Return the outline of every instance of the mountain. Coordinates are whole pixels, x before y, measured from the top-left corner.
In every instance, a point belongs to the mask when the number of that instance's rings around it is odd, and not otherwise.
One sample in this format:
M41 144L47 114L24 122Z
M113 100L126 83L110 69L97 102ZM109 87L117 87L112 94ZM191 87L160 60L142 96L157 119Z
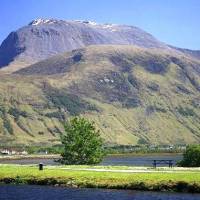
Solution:
M199 52L170 46L159 41L147 33L133 26L100 24L84 21L39 20L35 20L28 25L9 35L7 39L2 43L0 57L2 68L0 72L0 144L13 145L35 144L40 145L55 144L59 143L59 138L63 131L62 123L70 117L79 115L95 121L95 123L106 143L114 145L159 144L187 144L200 143L200 65Z
M145 49L140 47L127 45L95 45L57 55L17 71L11 75L2 75L0 82L0 108L1 114L0 139L8 144L21 143L41 144L58 143L60 135L63 129L61 122L75 115L81 115L95 121L96 125L101 131L102 136L107 144L184 144L200 142L200 62L189 57L176 54L164 50L150 49Z
M69 21L50 19L38 19L34 20L26 26L21 28L18 30L10 33L6 39L5 39L0 47L0 67L4 67L12 64L11 70L15 70L22 67L60 53L84 47L90 45L108 44L127 45L137 45L141 47L154 48L169 48L167 45L157 40L153 36L146 32L138 28L133 26L110 24L98 24L94 22L88 21Z

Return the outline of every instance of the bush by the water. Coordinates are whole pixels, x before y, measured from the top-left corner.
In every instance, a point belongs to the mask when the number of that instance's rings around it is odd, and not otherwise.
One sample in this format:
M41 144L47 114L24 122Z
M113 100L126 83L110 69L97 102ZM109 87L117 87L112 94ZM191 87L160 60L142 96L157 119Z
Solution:
M186 167L200 167L200 145L191 145L187 146L185 153L183 155L183 160L178 163L179 166Z
M61 137L61 141L64 147L64 150L61 155L62 157L59 161L63 164L71 164L75 165L82 164L96 164L101 162L103 158L104 154L103 146L103 142L100 136L99 130L96 130L94 123L82 118L75 117L65 124L65 132Z

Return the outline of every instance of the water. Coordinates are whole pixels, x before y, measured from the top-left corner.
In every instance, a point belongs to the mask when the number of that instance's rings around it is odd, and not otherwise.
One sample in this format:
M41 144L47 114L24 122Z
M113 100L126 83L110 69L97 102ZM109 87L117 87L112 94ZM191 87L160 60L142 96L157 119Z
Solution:
M182 159L182 155L180 154L164 154L160 155L149 155L131 156L110 156L105 158L101 164L102 165L106 165L121 166L125 165L126 166L152 166L152 161L155 160L173 160L173 164L174 164L178 163L176 162ZM165 166L166 164L162 165L158 165L161 166Z
M126 156L128 155L116 156L110 156L106 157L100 165L104 165L104 166L108 165L119 166L125 166L123 165L130 166L152 166L152 160L156 159L159 160L166 159L173 160L173 163L176 164L176 162L182 159L182 155L178 154L171 154L165 155L167 154L164 154L160 155L138 155L130 156L132 155ZM0 160L0 163L5 164L37 164L41 162L45 164L46 165L57 165L60 163L54 162L54 159L41 159L35 158L37 159L30 159L12 160ZM165 165L161 165L159 166L163 166Z
M58 187L40 186L30 186L26 185L24 186L2 185L0 188L0 200L95 200L151 200L200 200L200 194L196 194L174 193L152 192L129 191L121 190L116 190L94 189L82 189L62 188Z

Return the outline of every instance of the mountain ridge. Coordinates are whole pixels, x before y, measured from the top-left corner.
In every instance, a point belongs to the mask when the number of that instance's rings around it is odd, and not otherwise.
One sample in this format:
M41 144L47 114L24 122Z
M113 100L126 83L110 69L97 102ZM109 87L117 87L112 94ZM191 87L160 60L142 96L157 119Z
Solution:
M193 58L200 59L200 55L199 51L179 48L168 45L158 40L150 34L137 27L129 25L111 24L100 24L92 21L82 20L68 20L46 19L39 19L32 20L27 26L20 28L16 31L11 32L8 36L2 43L0 47L0 65L1 71L9 72L16 71L27 66L57 54L76 49L82 48L89 45L111 44L120 45L136 45L140 47L151 48L159 48L164 49L178 53L182 53Z

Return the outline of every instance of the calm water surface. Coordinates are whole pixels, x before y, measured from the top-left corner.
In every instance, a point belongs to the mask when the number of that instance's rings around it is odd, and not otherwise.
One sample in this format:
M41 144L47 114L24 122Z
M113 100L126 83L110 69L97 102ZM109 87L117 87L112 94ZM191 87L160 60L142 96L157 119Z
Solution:
M115 166L119 165L120 166L124 165L129 166L135 166L133 165L140 166L152 166L152 161L155 160L173 160L173 163L176 164L177 162L178 161L182 159L182 154L165 154L161 155L150 155L130 156L110 156L105 158L101 164L102 165L111 165Z
M45 186L18 186L6 185L2 185L0 188L0 200L200 200L200 194L195 194L173 193L150 192L129 191L115 190L90 189L76 189L64 188L60 188Z
M173 163L176 164L176 162L182 159L182 155L178 154L174 154L168 155L165 154L161 155L144 155L140 156L134 155L135 156L128 155L130 156L125 155L119 156L109 156L105 158L101 164L102 165L107 165L124 166L122 165L131 166L152 166L152 160L157 159L157 160L162 159L169 159L173 160ZM37 164L41 162L45 164L46 165L58 165L58 163L54 162L54 159L23 159L19 160L0 160L0 163L5 164Z

